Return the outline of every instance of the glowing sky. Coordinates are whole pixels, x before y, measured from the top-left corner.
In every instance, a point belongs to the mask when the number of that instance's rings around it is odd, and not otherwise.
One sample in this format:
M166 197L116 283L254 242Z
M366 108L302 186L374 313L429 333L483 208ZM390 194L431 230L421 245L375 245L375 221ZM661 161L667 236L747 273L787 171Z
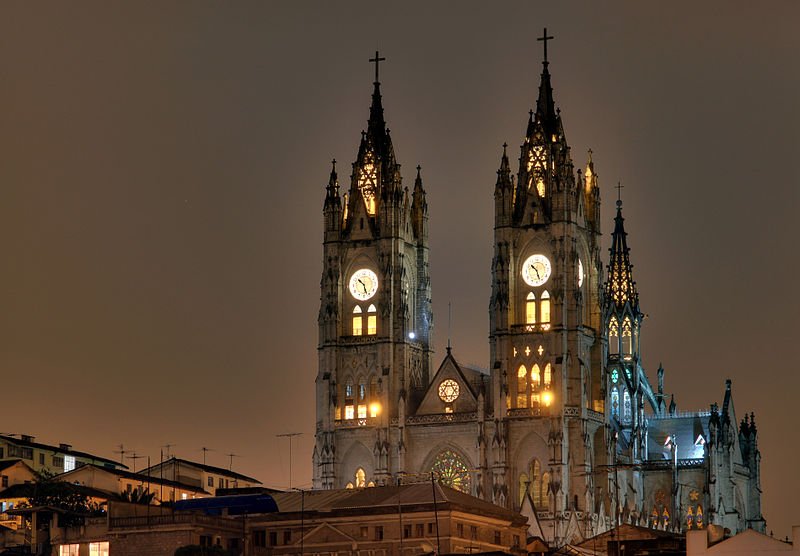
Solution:
M543 27L556 37L548 46L553 84L576 166L591 146L603 194L604 242L612 228L614 184L622 182L628 240L644 313L642 352L651 380L660 361L680 409L702 409L722 400L725 378L732 378L736 410L756 411L762 457L764 515L779 536L800 522L794 501L800 498L797 464L798 327L797 162L800 152L800 74L798 70L800 5L774 1L767 10L750 2L670 3L418 2L371 2L3 3L0 7L0 361L4 376L1 432L34 434L41 442L65 442L110 458L118 443L156 460L164 443L182 458L200 460L205 446L209 463L226 467L233 452L235 469L277 487L288 485L288 441L275 439L277 433L302 432L295 444L293 486L310 486L323 200L331 158L339 159L343 184L368 115L375 48L388 59L381 67L385 113L408 186L419 162L428 193L437 367L447 338L447 304L453 303L452 341L456 358L486 367L494 182L504 140L516 151L537 92Z

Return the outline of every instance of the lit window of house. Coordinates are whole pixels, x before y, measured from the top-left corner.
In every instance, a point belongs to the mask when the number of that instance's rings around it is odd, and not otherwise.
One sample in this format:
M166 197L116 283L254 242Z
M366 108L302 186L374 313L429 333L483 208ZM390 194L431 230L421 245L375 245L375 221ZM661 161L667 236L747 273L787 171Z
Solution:
M74 470L76 467L76 461L74 456L65 455L64 460L64 471L67 472Z
M106 541L104 542L89 543L89 556L109 556L109 542Z
M59 548L59 556L79 556L79 544L70 544L66 545L61 545Z

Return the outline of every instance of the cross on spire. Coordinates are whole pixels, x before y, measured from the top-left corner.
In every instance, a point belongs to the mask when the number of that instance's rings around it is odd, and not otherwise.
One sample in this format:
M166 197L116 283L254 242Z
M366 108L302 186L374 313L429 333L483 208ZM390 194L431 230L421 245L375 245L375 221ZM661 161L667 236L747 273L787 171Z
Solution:
M375 83L379 82L379 63L387 58L378 56L380 51L376 50L375 57L370 59L369 61L375 63Z
M618 182L618 185L614 187L618 190L618 200L617 202L619 206L621 203L621 189L623 189L625 187L621 185L621 182Z
M543 32L543 36L539 38L537 38L537 41L543 41L544 45L544 61L546 64L547 60L547 41L555 38L552 36L548 36L546 27L545 27Z

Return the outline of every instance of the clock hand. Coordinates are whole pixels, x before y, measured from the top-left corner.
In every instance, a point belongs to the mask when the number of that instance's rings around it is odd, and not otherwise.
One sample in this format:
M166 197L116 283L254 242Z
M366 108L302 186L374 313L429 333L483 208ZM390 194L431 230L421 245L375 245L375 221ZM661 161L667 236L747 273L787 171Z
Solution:
M367 293L367 289L365 284L364 283L360 278L358 281L362 286L365 294Z
M537 279L541 279L540 275L537 268L532 264L529 266L536 272L537 278Z

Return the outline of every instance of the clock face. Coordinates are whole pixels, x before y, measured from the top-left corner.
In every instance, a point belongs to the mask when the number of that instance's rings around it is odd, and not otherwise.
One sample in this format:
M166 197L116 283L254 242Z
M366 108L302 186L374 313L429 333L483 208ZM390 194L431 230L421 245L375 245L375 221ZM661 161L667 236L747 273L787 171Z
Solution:
M534 254L524 261L522 272L522 279L530 286L536 287L542 285L547 282L551 274L551 263L544 255L538 254Z
M372 270L366 269L358 269L352 276L349 282L349 289L354 298L362 301L370 299L374 295L377 290L378 284L378 279L376 275Z
M446 379L440 383L438 390L438 394L441 400L446 403L450 403L456 400L460 393L459 383L451 379Z
M578 288L582 287L582 285L584 277L584 271L583 267L582 262L579 258L578 261L578 283L577 281Z

